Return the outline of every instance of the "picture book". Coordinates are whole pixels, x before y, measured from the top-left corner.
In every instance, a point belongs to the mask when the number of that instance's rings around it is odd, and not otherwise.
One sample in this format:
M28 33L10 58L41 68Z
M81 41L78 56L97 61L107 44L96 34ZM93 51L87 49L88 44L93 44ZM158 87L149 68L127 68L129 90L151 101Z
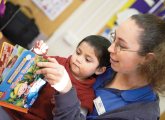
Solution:
M12 51L13 51L14 46L6 42L3 42L3 43L0 54L0 75L1 75L3 71L7 64L7 63Z
M7 65L9 66L13 58L14 63L12 63L11 67L8 69L8 67L6 67L1 75L2 77L2 81L0 85L0 105L5 107L9 108L26 113L27 113L29 108L30 108L37 98L38 97L38 93L39 91L46 82L43 79L44 76L35 74L36 70L40 69L39 68L36 64L37 62L42 61L47 61L41 56L39 56L32 52L32 51L24 49L17 45L17 46L14 47L9 59L8 58L8 63ZM7 68L8 70L6 71L8 72L4 72ZM17 56L16 58L14 57Z
M26 48L21 47L23 46L15 45L11 54L11 56L9 53L10 56L7 61L8 61L5 68L4 69L1 76L0 75L1 79L0 77L1 81L0 82L1 83L3 79L4 76L5 78L5 76L10 70L11 69L18 58L25 49Z

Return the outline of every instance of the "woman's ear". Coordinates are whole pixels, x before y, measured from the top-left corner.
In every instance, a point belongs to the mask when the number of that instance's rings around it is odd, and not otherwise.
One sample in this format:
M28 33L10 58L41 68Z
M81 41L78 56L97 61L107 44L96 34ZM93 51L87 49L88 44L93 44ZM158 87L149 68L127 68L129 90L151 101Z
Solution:
M153 53L147 53L147 56L146 54L144 62L147 63L148 63L155 59L155 54Z
M97 70L95 72L96 76L97 75L104 73L106 71L106 67L101 67L97 68Z

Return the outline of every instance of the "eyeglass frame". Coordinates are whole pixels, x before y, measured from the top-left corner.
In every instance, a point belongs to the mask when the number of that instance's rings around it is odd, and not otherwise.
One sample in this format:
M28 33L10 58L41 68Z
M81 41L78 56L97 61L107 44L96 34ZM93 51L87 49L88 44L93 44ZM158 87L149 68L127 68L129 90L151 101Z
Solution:
M116 31L112 31L114 32L111 32L109 36L110 38L111 45L114 44L114 51L119 53L121 51L136 52L140 52L141 51L136 51L128 49L121 48L119 44L115 43L116 37Z

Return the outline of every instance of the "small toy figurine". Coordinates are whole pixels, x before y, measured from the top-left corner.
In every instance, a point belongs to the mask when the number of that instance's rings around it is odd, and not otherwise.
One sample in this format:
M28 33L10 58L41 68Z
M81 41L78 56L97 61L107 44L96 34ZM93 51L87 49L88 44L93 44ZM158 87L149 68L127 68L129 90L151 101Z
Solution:
M48 51L48 46L42 41L44 40L39 40L41 41L36 41L34 47L30 50L33 52L37 54L38 55L42 55L40 56L46 55Z

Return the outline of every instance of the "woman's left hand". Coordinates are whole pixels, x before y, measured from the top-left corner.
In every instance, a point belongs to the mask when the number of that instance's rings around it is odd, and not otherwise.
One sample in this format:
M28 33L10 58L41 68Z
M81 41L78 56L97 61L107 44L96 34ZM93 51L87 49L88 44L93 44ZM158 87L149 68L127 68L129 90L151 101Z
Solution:
M42 68L36 71L37 74L43 74L48 83L58 91L62 93L65 93L69 91L72 87L71 81L67 72L65 68L57 62L55 58L47 58L48 62L38 62L37 65L38 66Z

